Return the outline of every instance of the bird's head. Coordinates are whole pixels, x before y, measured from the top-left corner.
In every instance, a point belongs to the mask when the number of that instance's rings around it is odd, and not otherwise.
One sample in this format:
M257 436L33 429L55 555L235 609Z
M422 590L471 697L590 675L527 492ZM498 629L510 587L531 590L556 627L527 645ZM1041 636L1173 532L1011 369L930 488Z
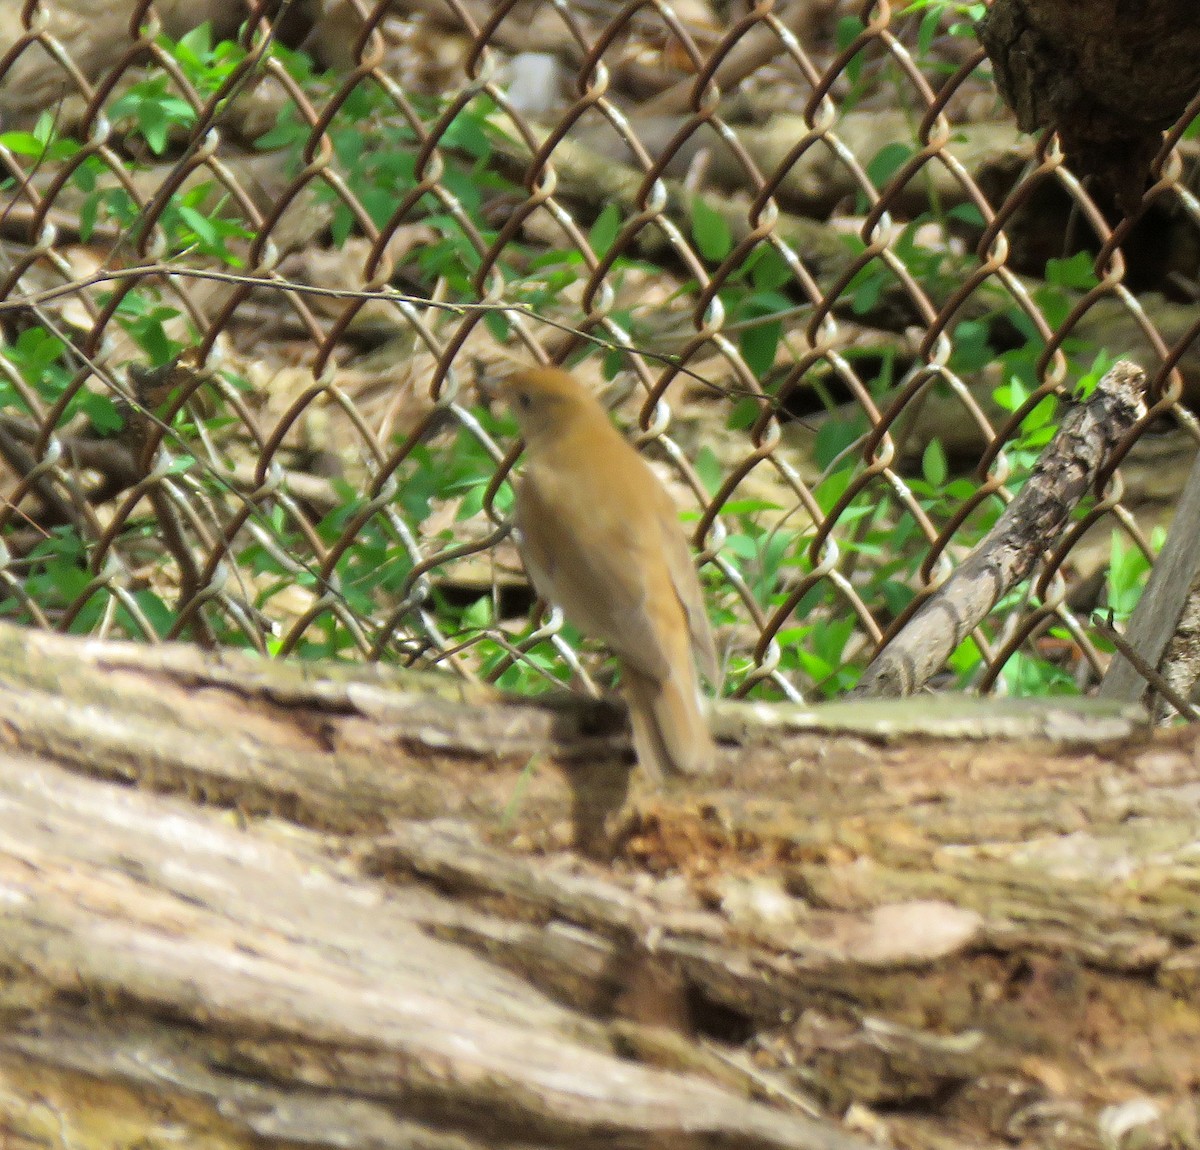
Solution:
M549 367L538 367L519 370L491 386L490 390L509 406L528 445L534 446L540 442L563 435L581 420L594 420L597 416L607 425L607 416L596 398L565 370Z

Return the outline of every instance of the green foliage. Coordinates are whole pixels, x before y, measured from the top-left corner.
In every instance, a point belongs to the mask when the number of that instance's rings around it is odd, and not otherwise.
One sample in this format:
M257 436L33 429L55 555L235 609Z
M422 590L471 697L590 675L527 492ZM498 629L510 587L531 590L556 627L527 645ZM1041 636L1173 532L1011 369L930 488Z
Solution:
M1110 561L1107 576L1107 605L1115 621L1122 622L1128 620L1137 604L1150 573L1151 563L1141 548L1128 542L1115 531L1112 536ZM1152 532L1150 544L1155 555L1160 551L1165 540L1165 530L1159 526Z
M847 63L843 74L850 87L840 102L842 108L847 109L853 108L861 99L866 89L865 64L866 58L864 50L859 50ZM865 29L862 19L856 16L844 16L839 19L836 26L835 37L836 46L839 52L845 51Z
M708 206L702 198L697 197L692 204L692 233L697 249L705 259L715 262L722 261L732 248L732 238L728 223L720 213Z
M35 164L56 163L71 158L79 152L80 146L76 141L58 137L54 115L48 111L40 115L32 132L16 130L0 133L0 145L16 155L26 157Z
M864 414L856 407L820 422L811 448L822 474L814 492L822 516L839 509L835 540L859 597L876 612L894 615L906 609L918 586L929 543L922 529L893 486L876 479L844 506L843 499L865 469L859 446L869 428ZM960 320L951 332L949 371L967 382L999 371L1000 382L989 395L1001 412L1022 414L1003 450L1009 491L1019 491L1059 427L1060 403L1052 394L1030 408L1027 403L1042 384L1038 362L1045 348L1038 330L1008 293L984 284L976 298L995 301L995 308ZM869 652L854 641L857 622L827 583L810 588L790 617L798 623L780 632L781 668L822 693L841 693L859 676ZM810 571L817 558L807 553L814 535L780 520L778 512L743 504L728 507L739 527L723 554L731 553L742 577L768 610L784 602L784 590ZM977 483L934 437L920 446L915 467L899 466L907 493L935 526L946 522L975 492ZM950 225L932 212L903 226L891 250L930 295L946 297L973 266L952 254L950 243L930 245L921 232ZM1004 670L999 687L1010 694L1078 693L1074 677L1047 654L1056 644L1040 642L1022 650ZM1079 294L1096 285L1090 258L1085 254L1048 263L1045 283L1035 291L1035 302L1052 325L1065 318ZM894 270L873 259L850 280L843 297L854 314L875 315L901 286ZM1111 356L1070 338L1061 346L1084 398L1112 363ZM1120 553L1129 570L1114 562L1113 600L1127 609L1135 601L1148 564L1140 553ZM997 497L977 508L955 536L955 555L959 558L993 527L1004 505ZM954 654L950 666L964 687L982 674L982 654L970 638ZM882 151L871 167L875 183L889 179L911 154L904 145ZM883 407L891 396L892 371L886 354L871 389ZM1028 608L1029 588L1022 586L995 608L994 619ZM1062 649L1073 649L1070 634L1055 626L1047 634ZM945 384L934 379L926 387L958 404ZM846 240L855 253L864 250L859 238Z
M867 174L876 187L883 188L914 154L916 149L909 143L893 142L881 148L867 165Z
M185 132L196 124L197 116L192 104L172 93L170 77L158 74L135 85L111 105L110 113L115 122L132 128L144 141L154 155L161 156L166 152L171 132L174 128Z
M48 407L58 403L70 392L64 412L65 420L83 414L97 431L113 430L121 425L113 403L108 396L80 389L77 385L75 372L68 366L67 348L62 339L40 327L30 327L21 332L5 349L7 361L27 387ZM28 409L23 397L13 383L0 375L0 409L13 408L27 415L37 414Z
M422 143L409 121L398 115L389 93L373 83L361 83L345 96L326 131L347 186L378 228L386 226L405 195L429 177L432 169L417 171L417 159ZM444 160L437 183L454 197L472 220L476 234L487 244L495 238L495 231L482 223L482 207L487 193L517 191L517 187L496 173L490 163L496 130L493 123L495 104L482 92L459 111L441 134L438 146ZM471 276L480 269L480 254L459 216L448 209L434 192L426 191L406 217L407 222L423 221L440 233L439 241L422 247L415 257L419 272L432 282L442 278L455 294L472 298ZM281 109L275 128L256 141L259 148L290 150L298 170L302 155L312 144L312 130L293 103ZM331 100L341 83L341 77L316 75L306 57L279 49L279 54L317 102ZM318 196L333 206L332 239L340 247L359 224L351 208L327 183L316 184ZM437 101L415 94L408 97L424 122L436 121L440 111Z
M746 635L746 611L734 587L744 587L767 616L800 595L777 638L781 672L815 695L835 697L853 685L870 655L848 595L818 574L832 554L855 596L881 617L905 611L921 584L929 540L903 492L937 526L974 494L977 480L939 437L901 445L891 480L876 476L862 488L867 417L840 392L834 373L818 365L805 381L820 408L810 446L818 476L806 476L821 515L838 508L837 524L821 551L808 514L736 492L721 510L721 561L703 569L715 625ZM258 537L239 536L231 562L244 573L247 605L270 619L296 613L284 600L298 592L335 599L360 620L384 620L401 602L428 611L450 643L468 645L475 667L504 686L529 692L569 677L558 648L528 628L512 633L498 593L452 596L437 578L416 579L414 553L449 549L471 531L479 539L512 504L507 484L484 507L496 462L475 434L461 429L411 450L395 477L395 502L382 510L350 483L314 530L325 547L354 536L325 577L297 557L311 554L310 540L279 504L260 517ZM324 74L305 56L273 43L269 49L317 108L340 100L324 130L335 170L374 228L390 227L400 204L407 204L403 222L431 228L434 240L412 246L403 275L440 299L471 302L480 298L481 250L497 239L493 202L526 194L493 163L503 118L482 90L457 110L437 139L436 157L418 167L425 141L382 82L368 79L344 93L344 76ZM225 189L210 179L184 183L152 221L84 140L70 139L48 113L31 130L0 133L0 145L28 165L61 166L82 199L78 224L83 243L112 241L126 258L154 249L166 260L199 259L233 270L244 266L252 234ZM990 398L1003 413L1023 413L1003 453L1016 491L1057 429L1060 403L1053 395L1024 410L1040 384L1041 335L1006 290L987 282L950 328L948 374L970 383L989 378ZM106 110L120 151L132 170L180 157L197 128L218 125L246 52L202 26L178 40L159 39L201 99L194 105L163 72L147 75L119 91ZM770 393L784 340L800 339L796 311L807 304L788 252L765 241L728 268L735 241L730 215L697 195L684 204L693 248L719 279L719 298L742 358ZM22 587L44 612L83 634L104 623L130 635L169 634L174 624L168 587L151 576L125 597L95 586L86 547L69 528L56 528L22 559ZM101 432L117 431L122 420L111 398L81 384L86 374L62 336L35 324L14 332L3 352L9 375L0 374L0 409L28 413L26 395L47 407L64 400L63 422L80 416ZM914 219L891 221L890 257L935 300L946 299L977 265L952 242L958 226L983 226L975 205L939 206ZM587 260L571 244L545 250L510 240L500 259L509 302L554 312L588 273ZM150 285L120 294L113 318L151 366L171 363L193 337L182 315ZM186 409L175 418L173 446L180 476L216 498L229 496L223 476L206 473L191 456L200 437L217 434L235 418L218 396L203 416ZM934 58L939 34L969 35L983 4L917 0L904 8L923 69L951 66ZM877 37L867 37L845 65L837 100L845 113L892 76L898 93L911 87ZM1089 255L1050 261L1033 301L1053 326L1096 281ZM903 287L895 268L873 257L849 281L838 304L843 316L875 317ZM281 151L295 174L311 163L323 145L301 107L287 102L257 148ZM1069 674L1030 645L1004 669L1003 688L1014 694L1077 690ZM907 364L900 353L847 346L835 352L865 379L878 406L885 409ZM1131 612L1149 567L1142 551L1114 537L1107 604L1119 619ZM296 649L305 656L350 657L357 640L333 611L316 615ZM619 290L644 265L623 254L607 270L622 305L605 318L637 345L649 318ZM369 227L329 182L317 178L308 188L329 211L329 236L337 246ZM868 159L865 170L877 189L888 185L916 153L916 140L893 140ZM1072 338L1061 347L1085 395L1112 362L1107 354ZM610 257L627 218L612 201L591 221L587 241L598 260ZM165 558L149 518L130 523L124 540L152 572ZM995 497L975 511L953 540L956 559L993 525L1003 506ZM953 655L950 668L964 685L981 675L981 654L970 638ZM438 124L452 106L444 99L404 93L409 109L426 125ZM725 480L723 464L711 447L700 447L693 464L711 494ZM746 396L728 407L727 428L742 433L761 416L761 401ZM729 687L736 690L757 668L746 643L732 652ZM512 422L477 412L486 434L505 444L516 438ZM852 16L837 23L839 52L864 33L863 20ZM498 310L484 320L496 340L508 340L512 321ZM247 642L231 619L213 623L220 643ZM26 618L26 604L14 592L0 600L0 613ZM611 376L626 362L622 350L608 350L604 366ZM997 613L1026 607L1024 586ZM577 650L584 640L568 626L559 639ZM867 251L859 236L843 238L854 257ZM946 382L933 380L930 395L946 395Z
M52 617L71 603L86 590L92 579L86 567L86 556L82 542L76 533L65 527L53 528L44 540L34 545L20 568L22 590L44 613ZM26 609L24 601L14 594L0 595L0 616L29 624L34 618ZM96 612L92 611L88 617L77 616L74 633L86 632L95 621Z
M782 314L795 311L796 303L779 289L792 282L792 270L775 248L765 244L752 251L723 283L718 294L725 309L729 331L737 333L739 351L754 373L761 378L773 367L783 332ZM722 252L707 258L722 259L730 252L731 244L728 228L723 218L709 209L699 210L701 202L697 200L693 217L693 229L702 229L705 235L706 253ZM751 407L744 410L744 421L736 426L747 426L757 414L757 409Z
M602 259L607 255L613 244L619 231L621 223L620 211L615 204L608 203L593 224L588 237L590 246L597 257Z
M933 37L943 20L949 20L948 30L952 35L971 37L975 36L975 27L987 12L987 5L979 2L972 3L959 0L913 0L901 10L902 15L923 11L925 14L922 19L917 43L919 54L923 56L929 52Z

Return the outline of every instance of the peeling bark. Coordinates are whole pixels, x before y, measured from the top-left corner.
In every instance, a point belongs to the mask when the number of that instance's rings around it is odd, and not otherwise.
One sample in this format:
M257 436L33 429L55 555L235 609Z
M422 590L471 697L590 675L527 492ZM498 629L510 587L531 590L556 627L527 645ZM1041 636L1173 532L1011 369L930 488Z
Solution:
M952 653L1000 601L1031 574L1040 557L1057 542L1077 505L1113 460L1114 454L1137 421L1146 417L1145 371L1123 359L1104 375L1087 401L1067 412L1057 433L1045 448L1032 474L989 533L871 661L855 690L856 695L900 696L914 694L941 668Z
M881 1132L903 1146L1095 1146L1102 1125L1148 1114L1173 1136L1196 1120L1200 908L1194 899L1197 731L1150 732L1141 714L1099 704L858 703L816 709L721 703L715 713L722 763L715 777L653 792L634 771L618 708L574 699L522 701L437 676L374 668L325 667L89 642L0 627L0 986L0 1129L19 1146L144 1144L172 1137L197 1145L428 1147L860 1147Z
M1114 194L1131 215L1139 206L1150 166L1161 146L1163 131L1177 120L1200 89L1200 37L1193 0L1095 0L1083 5L1074 0L996 0L981 23L980 36L994 64L997 85L1027 133L1051 127L1060 133L1069 160L1081 175L1096 175Z

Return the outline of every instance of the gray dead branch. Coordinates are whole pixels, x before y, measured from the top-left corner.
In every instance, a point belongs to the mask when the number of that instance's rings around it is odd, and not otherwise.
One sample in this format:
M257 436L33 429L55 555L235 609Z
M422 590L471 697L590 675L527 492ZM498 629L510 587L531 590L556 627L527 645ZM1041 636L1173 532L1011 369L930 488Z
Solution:
M1074 509L1109 465L1114 450L1138 420L1146 416L1145 373L1131 362L1121 360L1102 378L1087 401L1068 411L1029 479L994 526L939 589L933 593L868 666L855 692L860 695L900 696L915 693L944 666L947 658L1004 596L1029 577L1040 557L1059 541Z
M1149 685L1145 671L1160 673L1169 689L1179 698L1187 701L1200 678L1200 607L1200 549L1195 545L1200 525L1200 459L1194 460L1173 515L1170 532L1127 628L1126 636L1131 652L1142 666L1121 652L1115 654L1098 692L1103 698L1133 702L1146 699L1159 721L1170 721L1178 712Z

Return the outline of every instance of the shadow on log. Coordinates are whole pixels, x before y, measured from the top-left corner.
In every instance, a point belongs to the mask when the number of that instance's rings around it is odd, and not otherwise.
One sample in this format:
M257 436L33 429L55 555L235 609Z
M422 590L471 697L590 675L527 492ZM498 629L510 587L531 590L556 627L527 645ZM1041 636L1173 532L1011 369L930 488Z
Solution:
M618 712L572 699L529 703L438 676L77 641L0 627L0 883L4 1029L0 1035L0 1129L5 1147L180 1145L282 1147L860 1147L1196 1145L1200 947L1195 814L1200 782L1195 729L1151 733L1138 713L1080 702L1037 707L955 700L846 704L815 710L730 703L717 709L723 764L715 777L655 792L634 772Z

